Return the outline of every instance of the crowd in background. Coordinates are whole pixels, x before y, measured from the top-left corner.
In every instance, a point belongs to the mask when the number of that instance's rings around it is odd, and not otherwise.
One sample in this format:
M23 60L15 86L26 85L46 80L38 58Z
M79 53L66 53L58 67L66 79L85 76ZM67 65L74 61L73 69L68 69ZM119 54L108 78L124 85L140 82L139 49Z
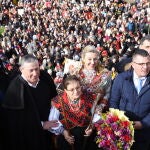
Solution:
M84 136L84 132L83 127L88 126L87 118L90 117L86 114L90 114L93 108L93 115L99 107L100 112L107 110L109 107L125 111L130 120L135 122L133 124L135 131L135 140L132 150L148 150L150 145L149 136L149 103L147 97L150 97L149 86L150 81L149 74L150 57L149 59L150 38L149 34L150 30L150 13L149 2L145 0L48 0L0 0L0 112L0 116L4 123L0 125L0 130L3 131L0 141L3 147L8 147L15 150L26 149L47 149L51 146L49 138L53 136L48 131L57 125L58 121L62 122L63 129L60 134L63 138L63 141L71 144L72 149L78 149L83 144L77 144L78 148L75 148L77 142L80 138L74 138L75 133L80 133L76 131L81 131L80 135ZM77 62L82 62L82 67L76 72L73 65L69 75L74 74L80 78L81 84L77 78L73 76L65 82L66 76L64 70L67 60L73 60ZM120 68L120 62L128 60L133 68L119 75L125 68ZM93 102L93 107L90 103L87 98L82 97L82 93L81 89L86 96L85 92L90 92L94 99L96 98L97 103ZM56 90L54 84L57 85L63 81L64 83L62 90L64 90L64 96L62 96L58 89ZM48 119L49 112L53 117L57 117L56 120L52 120ZM144 76L144 82L140 85L140 81ZM55 116L50 107L57 112ZM45 71L52 75L52 80L50 77ZM64 123L63 120L68 120L68 123ZM52 99L52 107L50 106L51 100ZM101 100L97 106L99 98ZM69 148L68 144L63 144ZM97 96L99 92L101 97ZM115 78L114 82L110 81ZM11 80L16 76L15 80ZM71 121L71 125L67 124ZM57 94L59 96L54 98ZM64 105L66 106L64 111Z
M5 70L5 73L10 74L11 78L14 76L14 72L18 69L19 58L26 54L32 54L38 58L42 69L47 70L48 72L54 79L63 75L64 62L65 58L68 58L76 60L80 60L80 55L83 47L90 44L95 46L101 55L100 60L105 67L110 70L114 70L119 73L118 63L122 58L130 56L140 43L140 39L149 33L149 3L146 1L142 1L138 0L134 1L112 0L46 0L18 0L20 1L1 0L0 21L0 25L5 26L5 31L0 38L0 49L1 69ZM16 5L12 2L17 2Z

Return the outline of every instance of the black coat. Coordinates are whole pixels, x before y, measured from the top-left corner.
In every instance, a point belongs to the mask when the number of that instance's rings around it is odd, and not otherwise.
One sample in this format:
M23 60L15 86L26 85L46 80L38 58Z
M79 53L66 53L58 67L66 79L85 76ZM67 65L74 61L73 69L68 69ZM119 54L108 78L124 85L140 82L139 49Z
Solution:
M1 130L2 128L2 139L3 139L2 143L3 147L1 147L5 150L10 150L8 149L15 150L49 150L50 148L50 140L48 135L48 131L43 130L42 126L41 121L45 121L48 120L49 113L50 109L51 98L55 97L57 94L55 86L53 80L45 72L41 72L40 76L40 80L36 88L34 88L30 87L27 83L20 75L15 78L11 83L6 93L6 95L2 105L2 109L1 112L2 116L1 120L3 124L2 125Z

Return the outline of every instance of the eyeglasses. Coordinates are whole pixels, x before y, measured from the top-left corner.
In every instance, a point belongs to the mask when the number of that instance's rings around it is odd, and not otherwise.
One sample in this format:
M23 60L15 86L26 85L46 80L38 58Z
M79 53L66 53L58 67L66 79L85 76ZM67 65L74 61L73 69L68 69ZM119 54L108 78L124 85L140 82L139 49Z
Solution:
M150 62L144 63L142 63L132 62L142 67L144 67L146 64L146 66L150 66Z
M81 89L81 87L76 87L78 88L70 89L71 90L65 89L70 92L80 91Z

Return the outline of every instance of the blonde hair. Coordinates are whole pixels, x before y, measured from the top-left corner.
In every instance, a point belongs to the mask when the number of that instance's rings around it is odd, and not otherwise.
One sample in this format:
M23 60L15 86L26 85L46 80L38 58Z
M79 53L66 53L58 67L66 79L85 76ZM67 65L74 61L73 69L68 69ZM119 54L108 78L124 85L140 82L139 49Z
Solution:
M91 45L87 45L82 51L81 56L82 62L84 60L86 53L91 53L89 52L93 53L96 53L99 58L100 53L99 52L95 47L96 46Z
M98 59L99 59L100 55L100 52L95 48L96 47L92 45L88 45L82 50L81 57L82 62L84 65L84 60L86 53L91 53L89 52L94 53L97 55ZM97 73L100 73L103 69L103 67L101 63L100 65L100 60L99 63L97 65L95 69L96 69Z

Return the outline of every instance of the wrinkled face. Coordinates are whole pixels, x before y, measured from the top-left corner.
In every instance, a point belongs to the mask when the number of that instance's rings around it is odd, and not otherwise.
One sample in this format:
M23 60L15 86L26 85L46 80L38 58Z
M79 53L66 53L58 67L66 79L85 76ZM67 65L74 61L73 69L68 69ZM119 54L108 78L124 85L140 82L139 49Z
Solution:
M34 85L38 82L40 73L40 70L38 60L37 62L29 63L25 63L22 67L21 65L20 70L22 74L28 82Z
M145 40L142 45L139 46L140 49L144 49L145 50L150 54L150 41L146 40Z
M150 57L144 57L139 55L135 57L132 63L132 68L133 66L134 70L138 77L143 77L147 76L150 70Z
M95 69L95 68L98 64L99 59L99 55L98 57L96 53L88 52L87 54L86 52L84 59L83 58L84 64L84 68L88 70L92 70Z
M67 87L67 89L65 89L65 93L66 92L69 99L72 100L79 99L82 93L81 88L81 86L79 82L74 80L72 81L70 81Z

